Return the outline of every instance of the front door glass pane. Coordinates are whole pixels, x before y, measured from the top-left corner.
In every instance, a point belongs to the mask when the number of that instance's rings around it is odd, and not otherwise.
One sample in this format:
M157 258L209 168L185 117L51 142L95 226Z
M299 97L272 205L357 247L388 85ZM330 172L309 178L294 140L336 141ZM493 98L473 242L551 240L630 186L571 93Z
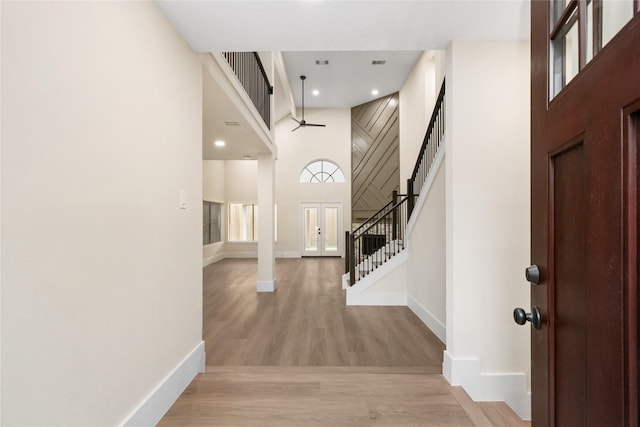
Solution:
M594 30L595 29L594 22L594 1L590 0L587 0L587 7L586 34L587 37L586 42L586 59L585 63L590 62L593 58L595 54L597 37L595 37Z
M568 20L567 24L557 37L551 42L552 68L552 75L551 98L555 97L577 74L579 70L579 52L578 29L578 23L575 11L574 16Z
M305 250L310 251L314 251L318 249L318 212L317 208L310 208L306 207L308 208L304 208L304 233Z
M324 225L325 251L330 252L338 252L338 209L335 207L324 207Z
M551 5L552 9L551 18L551 27L554 27L571 1L572 0L552 0Z
M633 7L634 7L633 0L602 0L602 46L605 46L633 16L634 12Z

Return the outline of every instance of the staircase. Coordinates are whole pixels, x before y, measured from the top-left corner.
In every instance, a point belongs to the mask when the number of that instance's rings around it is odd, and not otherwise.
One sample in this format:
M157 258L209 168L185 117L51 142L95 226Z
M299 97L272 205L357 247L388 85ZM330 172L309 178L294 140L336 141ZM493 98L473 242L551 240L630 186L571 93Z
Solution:
M343 289L348 289L400 254L405 250L406 237L405 230L417 199L428 176L439 149L445 133L445 81L443 81L412 175L407 181L407 195L401 195L394 191L390 202L359 226L346 236L347 247L345 253L345 274L343 278Z
M409 196L401 195L394 191L390 202L351 233L347 233L347 254L346 258L347 272L343 278L343 289L351 286L403 251L405 247L404 233L408 218Z
M372 272L375 269L399 253L404 250L404 244L402 240L393 240L382 247L376 250L376 252L368 256L360 263L356 267L356 281Z

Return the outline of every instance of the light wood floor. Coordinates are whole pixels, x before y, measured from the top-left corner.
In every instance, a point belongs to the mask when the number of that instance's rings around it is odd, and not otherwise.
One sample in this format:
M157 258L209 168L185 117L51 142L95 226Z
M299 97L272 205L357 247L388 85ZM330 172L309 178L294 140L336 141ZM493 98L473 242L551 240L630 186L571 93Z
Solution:
M340 258L279 259L276 264L277 289L276 293L256 293L256 260L223 260L204 269L204 316L203 334L206 345L207 365L221 365L334 366L400 366L441 367L444 344L406 307L345 307L345 292L341 288L341 276L344 266Z
M278 289L276 293L255 293L257 260L225 260L204 268L204 318L203 333L206 344L207 373L199 374L162 420L160 426L362 426L378 425L409 426L527 426L503 403L474 403L460 387L450 387L441 374L443 345L407 307L346 307L340 280L344 260L333 258L278 259L276 266Z

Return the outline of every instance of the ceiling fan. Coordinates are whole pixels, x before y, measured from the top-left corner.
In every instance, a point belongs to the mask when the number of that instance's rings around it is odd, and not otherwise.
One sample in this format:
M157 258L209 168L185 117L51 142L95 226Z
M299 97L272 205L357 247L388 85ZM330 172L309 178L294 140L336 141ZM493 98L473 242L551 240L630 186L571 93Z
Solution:
M292 132L302 127L310 126L317 127L325 127L327 126L323 124L319 124L307 123L304 118L304 82L306 78L303 74L300 78L302 82L302 119L298 120L292 116L292 120L296 121L299 125L296 128L292 129Z

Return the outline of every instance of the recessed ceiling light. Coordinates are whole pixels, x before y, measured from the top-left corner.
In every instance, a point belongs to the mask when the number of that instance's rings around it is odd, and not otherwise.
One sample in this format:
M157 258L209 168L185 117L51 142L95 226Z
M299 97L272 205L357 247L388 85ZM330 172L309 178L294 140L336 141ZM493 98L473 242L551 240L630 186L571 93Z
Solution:
M389 105L393 107L395 107L397 103L397 101L396 100L392 98L389 102Z
M384 65L386 62L386 60L373 60L372 63L372 65Z
M319 90L315 89L312 91L312 93L314 96L318 96L319 94Z
M328 65L329 63L329 61L327 60L317 60L315 61L316 65Z
M375 89L371 91L371 93L374 97L375 96L379 94L379 91L376 89Z
M245 160L251 160L251 156L249 155L244 155L243 158Z
M214 143L215 146L220 147L224 147L226 145L225 141L220 140L216 140Z

